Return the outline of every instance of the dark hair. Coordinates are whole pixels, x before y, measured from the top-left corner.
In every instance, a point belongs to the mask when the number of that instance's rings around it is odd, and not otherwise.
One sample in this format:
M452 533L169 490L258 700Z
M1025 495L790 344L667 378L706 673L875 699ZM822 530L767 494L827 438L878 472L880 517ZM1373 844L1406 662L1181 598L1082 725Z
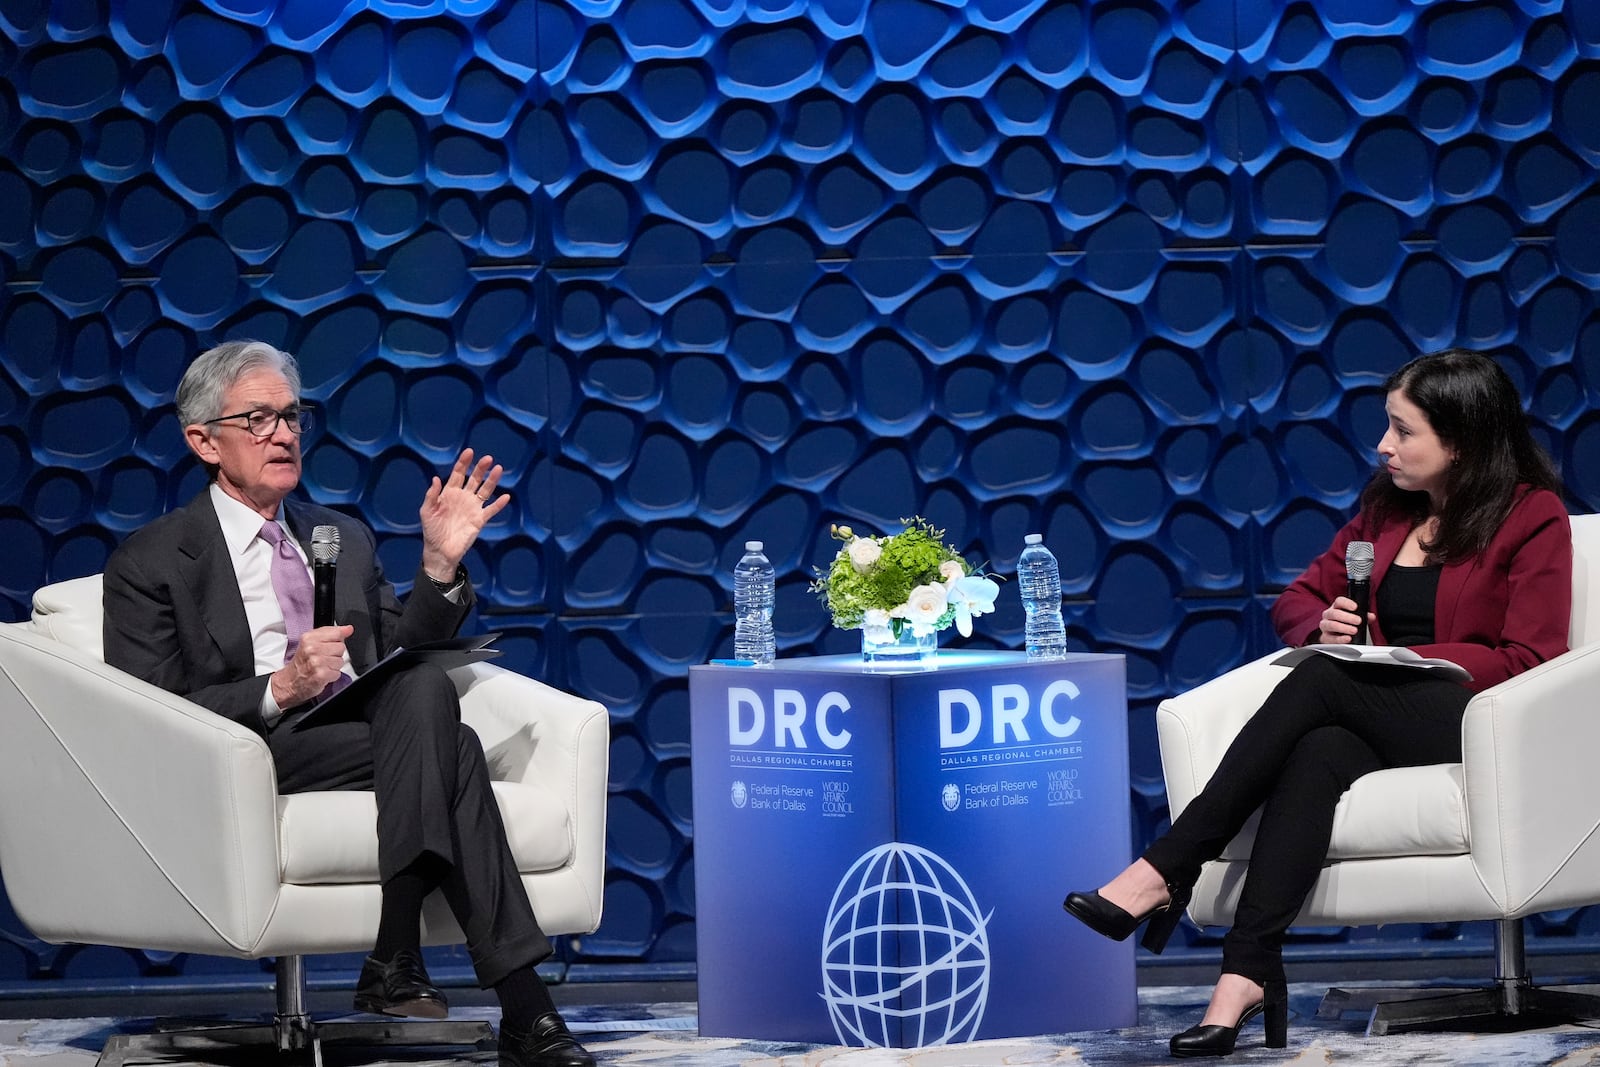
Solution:
M1435 539L1422 545L1432 561L1453 562L1485 550L1514 503L1520 483L1561 493L1561 482L1551 459L1532 437L1515 387L1506 372L1487 355L1462 349L1453 349L1411 360L1387 379L1384 392L1399 391L1423 413L1440 441L1454 452L1454 461L1446 473ZM1422 522L1429 514L1429 494L1397 488L1387 470L1380 470L1364 491L1362 503L1378 517L1400 514Z

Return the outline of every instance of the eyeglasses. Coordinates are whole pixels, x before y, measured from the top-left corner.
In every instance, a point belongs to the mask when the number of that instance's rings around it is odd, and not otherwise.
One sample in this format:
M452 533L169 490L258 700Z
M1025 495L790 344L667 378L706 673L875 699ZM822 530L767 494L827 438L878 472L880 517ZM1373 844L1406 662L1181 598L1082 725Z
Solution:
M275 434L281 421L294 435L301 435L312 425L312 414L308 409L297 407L280 411L261 409L226 415L207 421L202 425L210 425L234 419L245 419L245 429L258 438L267 438Z

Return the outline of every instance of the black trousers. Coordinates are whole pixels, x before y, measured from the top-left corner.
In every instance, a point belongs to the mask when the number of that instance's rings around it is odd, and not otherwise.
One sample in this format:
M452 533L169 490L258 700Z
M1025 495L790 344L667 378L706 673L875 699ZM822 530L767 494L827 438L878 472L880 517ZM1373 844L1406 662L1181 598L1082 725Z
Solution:
M1281 681L1231 744L1210 781L1165 834L1143 855L1172 885L1192 885L1204 862L1217 858L1258 806L1262 813L1233 925L1224 941L1222 970L1262 982L1282 975L1281 951L1284 935L1314 884L1327 855L1336 804L1359 776L1382 768L1460 762L1460 721L1473 692L1460 684L1407 668L1352 664L1319 655L1306 660Z
M364 719L329 722L299 730L281 724L267 734L282 792L372 789L376 794L380 879L385 882L427 852L440 857L449 867L439 888L464 932L480 985L488 988L519 968L532 965L551 954L552 946L537 922L517 872L491 786L482 745L474 731L461 722L456 690L445 671L423 664L398 674L381 686L363 708Z

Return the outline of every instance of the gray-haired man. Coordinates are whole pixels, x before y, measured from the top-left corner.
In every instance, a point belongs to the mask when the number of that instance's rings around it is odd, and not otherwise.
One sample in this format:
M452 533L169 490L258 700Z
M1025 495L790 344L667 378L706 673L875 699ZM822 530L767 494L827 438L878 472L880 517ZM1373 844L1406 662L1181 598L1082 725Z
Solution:
M446 479L433 478L420 506L423 552L413 591L403 606L382 574L371 529L348 516L291 498L301 475L300 437L310 418L300 402L298 369L292 357L262 342L227 342L204 353L186 370L176 400L187 443L213 476L209 487L185 506L134 533L113 554L105 570L106 662L250 727L267 738L283 793L320 789L373 789L377 798L382 906L377 940L358 981L356 1008L385 1014L444 1017L447 1000L428 977L419 951L422 900L437 887L464 929L479 981L501 999L501 1067L586 1067L595 1061L569 1033L533 966L552 951L520 883L491 790L480 742L460 720L454 685L435 667L413 668L385 681L363 705L363 718L292 728L296 714L338 680L358 674L393 649L455 634L474 599L461 561L486 523L510 501L496 491L503 469L465 449ZM341 625L312 628L300 605L311 578L306 548L314 525L337 525L342 543L334 605Z

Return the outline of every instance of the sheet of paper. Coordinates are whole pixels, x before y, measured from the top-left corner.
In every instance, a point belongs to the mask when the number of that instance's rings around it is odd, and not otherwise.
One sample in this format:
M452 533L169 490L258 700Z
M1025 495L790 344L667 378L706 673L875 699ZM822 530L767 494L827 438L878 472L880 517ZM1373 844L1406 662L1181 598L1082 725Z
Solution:
M1387 646L1344 644L1312 644L1288 650L1273 660L1274 664L1292 666L1314 655L1324 655L1351 662L1382 664L1426 670L1456 681L1470 681L1472 676L1465 668L1449 660L1422 656L1413 650L1402 646Z

